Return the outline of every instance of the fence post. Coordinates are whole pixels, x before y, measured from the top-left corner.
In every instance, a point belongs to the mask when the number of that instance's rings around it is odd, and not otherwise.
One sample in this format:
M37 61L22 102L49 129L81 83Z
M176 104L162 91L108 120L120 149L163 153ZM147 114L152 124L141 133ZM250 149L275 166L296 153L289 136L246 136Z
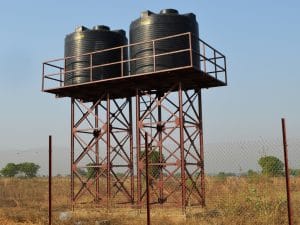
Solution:
M148 134L146 131L145 136L145 153L146 169L146 196L147 200L146 198L147 204L147 225L150 225L150 209L149 192L149 173L148 166L149 168L148 153Z
M48 219L49 225L53 224L52 223L52 137L50 134L49 139L49 168L48 183L49 193L48 191L49 197L48 202L49 204L48 209L48 213L49 221Z
M283 145L284 154L285 168L286 189L287 199L288 215L288 219L289 225L293 225L293 220L292 222L293 217L292 214L292 210L290 196L290 183L289 174L288 157L288 153L286 136L286 132L285 119L283 118L281 119L282 125Z

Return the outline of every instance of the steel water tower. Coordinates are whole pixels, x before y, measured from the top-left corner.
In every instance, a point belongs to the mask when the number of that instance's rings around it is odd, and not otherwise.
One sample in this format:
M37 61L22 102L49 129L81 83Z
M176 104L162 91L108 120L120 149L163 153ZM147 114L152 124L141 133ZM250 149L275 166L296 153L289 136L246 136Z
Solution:
M194 13L182 14L173 9L165 9L157 13L149 11L142 12L140 17L133 21L130 26L129 45L124 30L111 30L106 26L96 26L92 29L79 27L65 38L65 57L43 62L42 91L53 94L58 97L68 97L71 101L71 144L70 148L71 158L71 198L73 207L79 201L85 202L89 199L105 206L115 206L126 203L142 208L145 201L145 133L149 134L150 178L151 203L157 205L186 207L196 205L205 205L204 159L201 91L208 88L227 86L226 60L223 54L199 38L198 24ZM89 171L88 175L82 175L81 170Z

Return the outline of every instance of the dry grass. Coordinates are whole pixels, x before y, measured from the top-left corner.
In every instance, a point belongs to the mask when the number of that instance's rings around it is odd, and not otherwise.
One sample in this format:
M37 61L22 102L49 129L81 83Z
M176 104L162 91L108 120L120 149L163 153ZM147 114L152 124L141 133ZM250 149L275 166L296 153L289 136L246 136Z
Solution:
M152 209L152 224L183 224L194 225L198 224L221 225L225 224L246 225L282 225L287 224L287 213L284 178L270 178L258 177L250 179L248 178L235 178L219 179L210 177L206 179L206 194L207 206L205 209L197 208L188 208L185 216L177 209L164 209L156 208ZM0 178L0 225L7 225L17 224L24 225L31 224L38 225L47 224L47 208L48 204L47 189L47 179L43 178L29 179L15 179ZM98 220L109 220L111 224L129 224L134 225L141 224L145 224L146 219L144 210L139 214L137 210L128 208L114 208L109 212L105 209L85 205L80 207L73 214L73 219L65 222L59 220L59 213L70 210L69 201L69 181L65 178L55 178L53 181L53 192L54 224L74 224L75 221L81 221L85 224L94 224ZM295 224L300 224L300 221L296 215L300 215L300 177L291 179L292 189L293 206L295 218Z

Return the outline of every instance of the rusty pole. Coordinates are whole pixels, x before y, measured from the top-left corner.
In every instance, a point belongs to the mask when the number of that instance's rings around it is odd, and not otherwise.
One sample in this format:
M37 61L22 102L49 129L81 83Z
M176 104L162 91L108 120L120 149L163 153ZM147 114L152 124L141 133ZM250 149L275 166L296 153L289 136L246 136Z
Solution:
M74 149L75 143L74 138L75 140L74 132L75 126L74 128L75 123L74 122L75 118L74 113L75 115L74 103L75 105L75 100L73 97L71 100L71 160L70 158L71 162L70 164L71 170L71 190L70 194L72 209L73 212L74 210L75 203L74 200Z
M283 145L284 152L285 168L286 187L287 200L288 214L288 219L289 225L293 225L292 217L293 217L291 204L290 195L290 183L289 174L288 157L288 152L286 136L286 132L285 119L283 118L281 119L282 125Z
M163 137L163 130L162 115L161 102L161 98L160 94L162 93L159 93L158 100L159 103L158 108L158 113L159 131L159 161L160 165L159 170L159 202L162 207L163 205L164 200L163 191L164 186L163 183L163 176L164 176L163 172L163 168L162 163L164 163L163 160L163 147L162 143Z
M50 134L49 139L49 170L48 183L49 193L48 191L49 196L47 197L49 197L48 201L49 205L48 209L48 213L49 221L48 219L49 225L53 224L52 223L52 137Z
M108 211L110 210L111 202L110 203L111 199L111 161L111 143L110 138L111 132L110 115L110 96L108 92L107 97L107 107L106 111L107 119L107 156L107 207Z
M99 118L98 105L96 105L95 108L95 126L97 135L96 135L95 139L97 139L96 142L95 146L96 166L97 166L96 173L96 183L95 187L96 191L96 202L98 205L98 207L100 202L99 195L100 192L99 179L100 170L99 165L99 142L98 138L99 130Z
M178 90L179 98L179 117L180 125L179 123L180 133L180 149L181 169L181 188L182 194L181 205L183 214L185 214L186 210L186 176L185 178L186 167L184 149L184 124L183 105L183 101L182 94L183 96L182 85L180 81L179 84L179 92Z
M203 122L202 103L202 95L201 88L198 93L198 98L199 116L199 125L200 133L199 131L200 147L200 182L201 188L200 186L202 198L202 207L204 207L206 203L205 202L205 182L204 163L204 149L203 130Z
M128 130L130 137L130 167L131 185L131 204L134 205L135 198L134 197L134 173L133 156L133 129L132 120L133 122L132 115L132 101L131 97L128 97L127 101L129 101L129 126Z
M149 173L148 166L149 168L148 153L148 134L146 131L145 136L145 153L146 169L146 196L147 200L146 198L147 204L147 225L150 225L150 201L149 196L150 198L149 193Z
M138 209L141 209L142 205L141 198L142 200L141 193L141 187L142 189L141 182L141 164L140 159L141 161L140 153L141 149L140 145L141 143L140 130L140 96L138 88L136 91L136 144L137 148L136 148L137 166L137 203Z

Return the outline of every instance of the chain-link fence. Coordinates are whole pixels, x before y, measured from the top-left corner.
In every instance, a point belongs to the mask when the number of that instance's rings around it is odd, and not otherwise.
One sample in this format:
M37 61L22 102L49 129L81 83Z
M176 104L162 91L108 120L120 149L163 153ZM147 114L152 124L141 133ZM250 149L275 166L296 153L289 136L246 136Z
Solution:
M204 144L205 180L205 207L187 203L186 211L183 215L181 208L175 206L169 207L165 204L151 204L151 218L153 224L259 224L278 225L288 224L286 186L284 172L284 159L282 139L267 139L259 137L258 139L219 143L208 143ZM47 224L48 190L47 181L48 155L47 148L24 151L1 151L0 167L4 168L8 162L19 163L26 162L33 162L41 166L38 178L23 178L23 174L19 174L17 178L0 178L0 224L14 224L18 222L26 224ZM135 205L128 204L108 207L100 204L96 204L92 201L79 203L75 208L75 213L69 214L71 209L70 199L69 152L68 148L59 148L54 146L53 153L53 214L54 224L70 224L70 221L82 221L87 223L108 220L112 224L146 224L146 215L144 206L140 209ZM300 139L288 139L288 144L292 208L294 216L294 224L300 223L297 215L300 215ZM161 170L154 162L157 156L151 156L153 168L149 170L151 178L150 186L159 182L160 177L168 176L164 173L156 175L156 172ZM176 184L177 189L167 188L163 194L167 197L167 191L172 190L179 193L172 195L181 198L182 190L174 179L164 183L169 185ZM158 191L150 188L150 197L155 198L160 195ZM188 178L186 178L186 185L192 185ZM120 172L117 177L125 176ZM135 173L135 189L137 188ZM197 176L200 174L194 174L190 176Z

